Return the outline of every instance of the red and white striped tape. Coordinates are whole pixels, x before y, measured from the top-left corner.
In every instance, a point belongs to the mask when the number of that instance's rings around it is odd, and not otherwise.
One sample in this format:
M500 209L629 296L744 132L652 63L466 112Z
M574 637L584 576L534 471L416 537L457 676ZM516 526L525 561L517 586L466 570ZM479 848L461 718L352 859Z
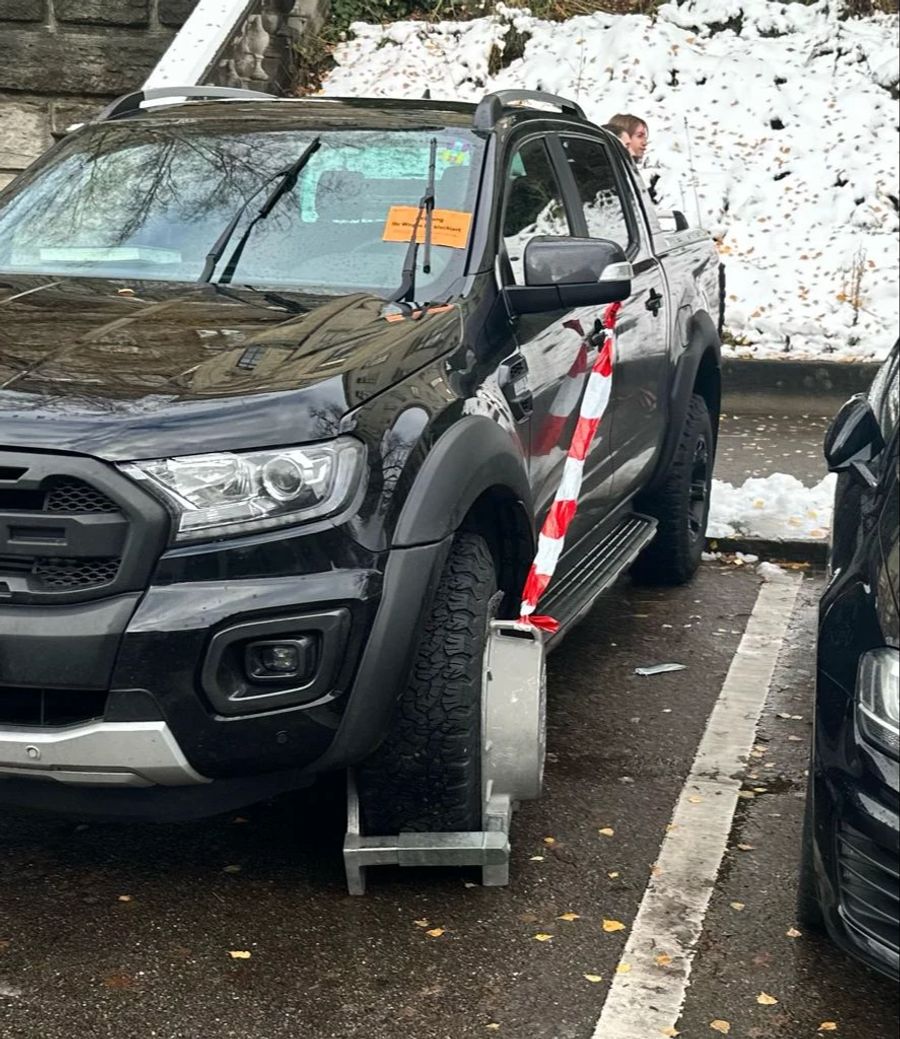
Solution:
M570 329L578 336L580 345L576 356L565 378L562 382L540 426L535 433L532 442L532 454L539 456L546 456L559 446L563 431L570 417L575 411L584 386L584 376L588 369L589 345L580 321L576 319L564 322L563 327Z
M537 604L551 580L564 545L566 534L574 516L582 483L585 460L610 398L616 321L622 303L613 303L607 307L603 315L604 341L588 376L575 429L564 466L562 479L539 536L537 553L526 580L520 607L520 621L553 632L559 625L553 618L534 615ZM583 372L587 354L587 343L585 339L569 374L571 381L577 367Z

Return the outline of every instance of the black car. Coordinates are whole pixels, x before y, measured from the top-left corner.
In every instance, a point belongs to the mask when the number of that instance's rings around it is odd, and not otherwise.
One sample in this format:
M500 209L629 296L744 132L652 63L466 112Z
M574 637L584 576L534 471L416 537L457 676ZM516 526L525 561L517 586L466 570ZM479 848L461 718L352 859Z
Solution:
M825 439L828 466L839 474L833 524L832 573L820 607L815 724L800 876L799 916L807 926L824 926L839 945L880 971L897 977L900 958L900 822L900 763L900 626L897 607L900 588L900 488L898 484L898 370L900 363L896 344L868 394L851 398L836 416Z
M304 785L319 773L355 765L365 826L372 833L482 829L482 663L490 618L515 618L541 526L561 482L586 380L604 341L604 308L620 300L608 404L585 459L579 506L543 610L557 618L560 639L619 574L632 565L645 579L679 583L694 574L703 546L719 414L721 281L714 242L700 229L663 233L639 176L619 143L565 99L516 91L490 95L477 105L432 101L277 99L224 89L171 88L169 98L131 95L64 140L0 195L0 805L159 818L211 813Z

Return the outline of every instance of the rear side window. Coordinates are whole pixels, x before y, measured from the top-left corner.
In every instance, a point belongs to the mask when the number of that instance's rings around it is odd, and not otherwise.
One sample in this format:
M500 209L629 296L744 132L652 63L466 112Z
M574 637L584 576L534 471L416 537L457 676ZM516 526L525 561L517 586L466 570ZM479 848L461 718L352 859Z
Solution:
M502 224L502 235L506 253L516 283L524 284L523 260L525 247L530 239L538 235L567 236L572 234L560 188L544 140L536 139L522 145L510 162L505 183Z
M626 250L632 240L625 210L610 158L604 146L599 142L583 138L563 137L562 144L577 187L585 218L588 237L612 240Z

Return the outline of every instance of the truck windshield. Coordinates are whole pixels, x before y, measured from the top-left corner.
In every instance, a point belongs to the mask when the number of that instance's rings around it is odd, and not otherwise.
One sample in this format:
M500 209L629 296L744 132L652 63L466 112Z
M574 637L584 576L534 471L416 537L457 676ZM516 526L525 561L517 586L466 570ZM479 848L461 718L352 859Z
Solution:
M252 227L229 280L235 284L336 294L363 290L386 296L398 286L416 214L427 180L436 138L435 196L430 273L419 272L415 296L421 301L442 298L463 272L484 144L477 136L463 129L363 130L310 131L253 126L218 132L207 123L161 124L101 124L65 141L50 159L19 178L0 202L0 270L11 273L59 274L133 280L197 281L220 232L243 206L234 241L246 231L266 197L267 188L317 137L320 143L276 208ZM211 275L214 282L221 276L223 263Z

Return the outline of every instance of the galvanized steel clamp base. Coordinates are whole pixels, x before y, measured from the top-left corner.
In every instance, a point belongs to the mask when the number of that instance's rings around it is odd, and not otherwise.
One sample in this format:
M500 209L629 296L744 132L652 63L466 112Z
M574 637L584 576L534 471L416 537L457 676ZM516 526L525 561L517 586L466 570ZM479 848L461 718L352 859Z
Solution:
M348 889L352 896L365 894L366 867L378 865L422 866L480 866L484 886L505 886L509 879L509 834L515 802L539 797L542 785L546 738L546 683L543 633L530 625L508 621L493 621L484 662L482 697L482 777L484 793L483 830L467 832L404 833L386 836L363 835L354 771L348 769L347 792L347 829L343 850Z

